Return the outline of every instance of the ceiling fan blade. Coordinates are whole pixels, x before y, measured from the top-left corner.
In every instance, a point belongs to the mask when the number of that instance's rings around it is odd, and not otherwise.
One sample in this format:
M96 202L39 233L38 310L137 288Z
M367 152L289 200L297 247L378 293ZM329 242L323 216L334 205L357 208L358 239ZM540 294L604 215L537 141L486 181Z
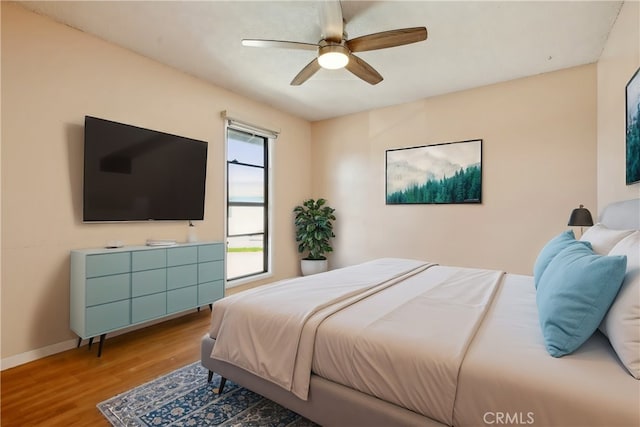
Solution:
M316 73L321 67L316 57L315 59L305 66L295 77L290 84L294 86L300 85L306 81Z
M324 0L321 5L320 22L321 24L322 36L324 40L340 43L342 41L344 29L344 24L341 4L339 0Z
M345 68L352 73L361 79L372 85L377 84L383 80L383 77L372 67L368 63L354 55L350 54L349 57L349 61Z
M426 40L427 36L427 29L424 27L412 27L414 28L397 29L363 36L347 41L346 45L351 52L360 52L387 48L404 45Z
M292 49L313 50L317 50L318 46L314 44L300 42L286 41L271 40L251 39L242 39L242 45L244 46L266 48L283 48Z

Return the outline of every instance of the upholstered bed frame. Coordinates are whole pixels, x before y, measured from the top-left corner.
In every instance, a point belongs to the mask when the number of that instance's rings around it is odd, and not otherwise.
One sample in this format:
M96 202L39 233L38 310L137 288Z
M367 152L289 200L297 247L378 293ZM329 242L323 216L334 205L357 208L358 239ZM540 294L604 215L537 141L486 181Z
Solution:
M215 340L206 335L202 337L201 354L202 365L210 370L278 403L323 426L395 426L399 425L408 426L442 426L444 425L414 412L312 374L310 385L309 400L303 401L284 389L235 366L211 358L211 354Z
M603 224L612 229L640 229L640 198L634 199L613 203L605 207L598 217L598 221Z
M322 425L331 426L373 426L378 425L391 426L395 425L412 426L443 426L444 424L407 409L331 381L313 374L311 376L309 398L305 402L284 389L233 365L211 358L215 340L207 334L201 340L201 362L204 367L217 374L268 398ZM600 214L598 221L613 229L640 229L640 198L608 205Z

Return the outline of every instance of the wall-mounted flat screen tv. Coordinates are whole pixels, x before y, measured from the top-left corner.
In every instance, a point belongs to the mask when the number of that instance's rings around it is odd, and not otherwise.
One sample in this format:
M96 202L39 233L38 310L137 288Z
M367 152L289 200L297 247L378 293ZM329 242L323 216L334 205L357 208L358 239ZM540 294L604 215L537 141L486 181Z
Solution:
M204 216L207 151L207 142L89 116L85 116L84 145L83 221L90 222L168 220L202 220Z

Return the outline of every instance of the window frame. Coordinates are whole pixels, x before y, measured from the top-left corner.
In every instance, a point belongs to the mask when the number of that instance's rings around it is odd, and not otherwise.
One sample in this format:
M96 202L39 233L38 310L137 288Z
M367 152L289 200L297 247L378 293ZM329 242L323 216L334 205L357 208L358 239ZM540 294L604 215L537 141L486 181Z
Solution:
M262 260L263 270L258 272L232 278L226 277L226 288L230 288L272 276L272 247L271 243L272 217L272 197L273 191L272 184L272 159L273 147L277 134L272 134L250 126L227 120L224 129L225 154L224 158L225 166L225 196L224 203L225 207L224 226L225 239L228 251L229 238L263 234L263 256ZM263 203L241 202L229 202L229 168L232 163L240 166L263 168L264 174ZM264 139L263 158L263 166L254 165L241 162L234 162L229 160L229 129ZM229 214L232 206L240 207L245 206L253 207L258 206L264 206L263 233L244 233L229 235Z

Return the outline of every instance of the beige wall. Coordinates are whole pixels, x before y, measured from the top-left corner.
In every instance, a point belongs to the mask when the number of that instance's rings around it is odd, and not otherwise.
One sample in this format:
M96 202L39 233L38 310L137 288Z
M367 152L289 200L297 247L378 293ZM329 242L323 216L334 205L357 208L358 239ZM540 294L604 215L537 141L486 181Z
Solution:
M312 124L313 192L316 197L325 197L336 210L336 240L330 264L337 267L380 256L414 257L445 264L502 269L511 272L529 274L538 251L549 238L566 228L570 210L581 203L592 209L596 206L596 65L592 64L396 106L319 122ZM385 205L385 149L483 138L483 204L476 205Z
M597 66L598 78L598 122L597 145L598 167L598 212L610 202L640 197L640 183L627 186L625 179L625 86L640 65L640 1L625 1L605 46Z
M29 12L14 4L2 2L2 77L1 84L2 154L1 159L2 211L1 330L3 359L26 353L37 356L43 349L73 340L68 321L68 251L73 248L101 246L116 238L135 245L150 237L185 239L187 224L81 224L82 124L85 113L210 141L206 217L197 227L200 240L223 238L223 127L218 112L227 109L282 128L275 152L274 279L298 274L298 266L291 222L291 208L307 197L326 197L337 212L335 251L330 262L335 268L380 256L404 256L428 259L445 264L496 268L528 274L539 249L547 239L565 228L570 210L582 202L594 212L610 201L638 196L638 186L624 186L624 86L639 63L638 2L626 2L598 65L589 65L315 123L309 123L216 87L145 58ZM386 149L471 139L483 138L483 201L482 205L390 206L384 205L384 153Z
M148 238L169 238L185 241L187 233L187 222L106 224L81 224L83 121L86 114L209 141L205 220L197 223L199 240L221 240L224 235L223 223L224 135L220 111L227 109L277 126L282 131L275 147L274 203L275 207L273 235L275 279L298 274L291 209L310 194L311 184L308 172L310 155L310 126L308 122L224 90L138 55L30 12L12 3L2 2L2 276L1 318L2 358L39 350L74 338L69 326L69 249L102 246L109 240L123 240L127 245L142 244Z

